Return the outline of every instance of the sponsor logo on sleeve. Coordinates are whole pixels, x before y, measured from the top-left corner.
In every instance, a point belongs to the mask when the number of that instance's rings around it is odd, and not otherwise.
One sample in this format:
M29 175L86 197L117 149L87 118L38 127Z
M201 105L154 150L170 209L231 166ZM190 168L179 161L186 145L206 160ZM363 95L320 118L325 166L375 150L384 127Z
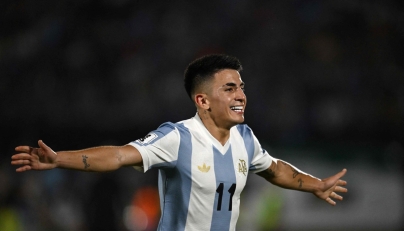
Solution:
M158 137L155 133L150 133L143 138L138 139L137 142L144 145L147 144L148 144L154 140Z

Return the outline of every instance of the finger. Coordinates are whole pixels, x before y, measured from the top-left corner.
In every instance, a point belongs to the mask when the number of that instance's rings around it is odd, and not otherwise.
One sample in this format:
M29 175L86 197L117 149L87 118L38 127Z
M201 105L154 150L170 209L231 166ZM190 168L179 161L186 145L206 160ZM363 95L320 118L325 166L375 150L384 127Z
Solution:
M49 150L50 148L41 140L39 140L38 143L39 147L45 150Z
M347 188L341 187L342 186L339 186L335 187L334 191L337 192L344 192L342 193L348 192Z
M344 176L347 171L348 170L344 169L343 170L336 174L328 178L322 180L326 183L325 186L326 189L340 185L345 185L346 183L347 182L339 179L343 176Z
M334 199L336 199L342 201L343 199L343 197L334 192L329 195Z
M38 154L44 155L46 153L51 154L49 153L57 154L54 151L41 140L39 140L38 143L39 147L41 148L38 150L42 152L40 154L38 151Z
M11 157L12 160L29 159L31 159L32 156L30 154L24 153L20 153L16 154L12 156Z
M335 175L339 178L341 178L346 174L347 170L348 169L344 169Z
M332 200L332 199L328 197L326 200L326 202L327 202L332 205L335 206L336 204L336 202Z
M16 169L16 172L22 172L27 171L32 169L31 166L27 165L24 166Z
M337 183L337 185L342 186L347 185L347 182L343 180L339 180Z
M14 165L27 165L31 164L31 160L27 159L18 159L20 160L15 160L11 161L11 164Z
M15 151L22 152L28 152L26 153L30 152L31 148L28 146L17 146L15 149Z

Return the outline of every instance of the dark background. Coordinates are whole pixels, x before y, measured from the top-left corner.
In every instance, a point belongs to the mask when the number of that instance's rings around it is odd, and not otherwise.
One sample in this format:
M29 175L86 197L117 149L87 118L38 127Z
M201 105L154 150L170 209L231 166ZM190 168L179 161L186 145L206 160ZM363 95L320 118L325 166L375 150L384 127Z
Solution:
M93 224L102 224L105 230L130 230L123 217L133 195L143 188L156 186L156 172L141 174L129 168L110 173L84 173L67 170L54 170L47 172L30 172L17 174L9 163L16 145L35 145L39 138L55 150L78 149L101 145L122 145L142 137L165 121L177 122L195 115L195 108L186 95L182 81L184 68L194 59L209 53L224 53L238 57L244 66L242 74L248 99L246 121L264 146L273 156L288 160L298 167L307 166L304 171L326 177L347 166L352 166L348 174L354 183L345 203L352 204L364 195L356 187L367 193L366 187L376 184L382 201L364 200L369 207L351 206L347 211L374 214L371 210L392 204L396 218L384 219L382 210L376 216L385 221L381 228L398 229L403 226L400 222L403 186L404 94L404 7L403 1L303 1L222 0L213 2L201 1L131 1L127 0L81 1L5 1L1 3L0 46L0 144L3 150L0 154L0 225L1 230L102 230ZM341 214L339 229L369 229L377 221L366 215L351 222ZM285 214L296 208L284 206L274 227L249 228L249 230L298 230ZM323 224L310 222L302 228L324 230ZM252 182L245 194L255 189ZM388 181L396 188L387 188ZM396 194L400 200L392 203ZM238 226L244 227L241 218ZM324 173L319 171L326 166Z

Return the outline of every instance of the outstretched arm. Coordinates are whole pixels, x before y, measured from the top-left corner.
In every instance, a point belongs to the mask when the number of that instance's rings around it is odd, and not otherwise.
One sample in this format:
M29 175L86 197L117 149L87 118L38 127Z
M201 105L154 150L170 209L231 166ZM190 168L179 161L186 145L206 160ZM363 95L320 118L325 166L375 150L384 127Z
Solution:
M347 171L348 170L344 169L338 173L328 178L324 179L319 179L301 171L292 165L286 162L281 160L276 160L278 161L273 161L271 165L268 169L258 173L261 176L271 183L284 188L308 192L312 193L319 198L324 200L330 204L335 206L336 202L332 199L343 200L342 196L341 196L336 193L347 192L347 190L344 186L348 183L346 181L339 179L344 176Z
M39 147L35 148L27 146L19 146L14 149L19 153L12 156L11 164L19 166L16 170L17 172L21 172L29 170L46 170L56 168L62 168L86 171L112 171L124 166L142 165L142 158L138 150L134 147L129 145L119 146L103 146L80 150L74 151L67 151L55 152L40 140L38 142Z

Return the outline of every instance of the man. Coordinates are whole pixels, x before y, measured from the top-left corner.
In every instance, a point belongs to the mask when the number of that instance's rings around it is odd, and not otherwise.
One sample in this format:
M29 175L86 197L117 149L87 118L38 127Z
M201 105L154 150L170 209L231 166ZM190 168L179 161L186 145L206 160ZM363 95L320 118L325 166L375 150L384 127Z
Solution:
M343 200L337 192L347 192L346 182L339 179L346 173L345 169L335 175L323 180L318 179L299 170L287 162L273 158L263 149L249 127L243 124L247 100L244 91L244 86L239 73L243 69L238 59L224 55L208 55L196 60L189 65L185 72L185 89L197 107L197 113L193 118L176 123L164 123L156 130L149 133L146 137L122 146L103 146L83 150L55 152L41 141L38 141L39 149L21 145L15 149L19 153L12 156L12 165L22 165L15 171L20 172L31 170L43 170L57 168L64 168L88 171L108 171L115 170L123 166L133 166L147 170L154 168L159 168L159 189L162 214L158 230L215 230L219 231L235 229L239 213L240 194L244 187L249 172L257 173L273 184L285 188L309 192L335 206L334 199Z

